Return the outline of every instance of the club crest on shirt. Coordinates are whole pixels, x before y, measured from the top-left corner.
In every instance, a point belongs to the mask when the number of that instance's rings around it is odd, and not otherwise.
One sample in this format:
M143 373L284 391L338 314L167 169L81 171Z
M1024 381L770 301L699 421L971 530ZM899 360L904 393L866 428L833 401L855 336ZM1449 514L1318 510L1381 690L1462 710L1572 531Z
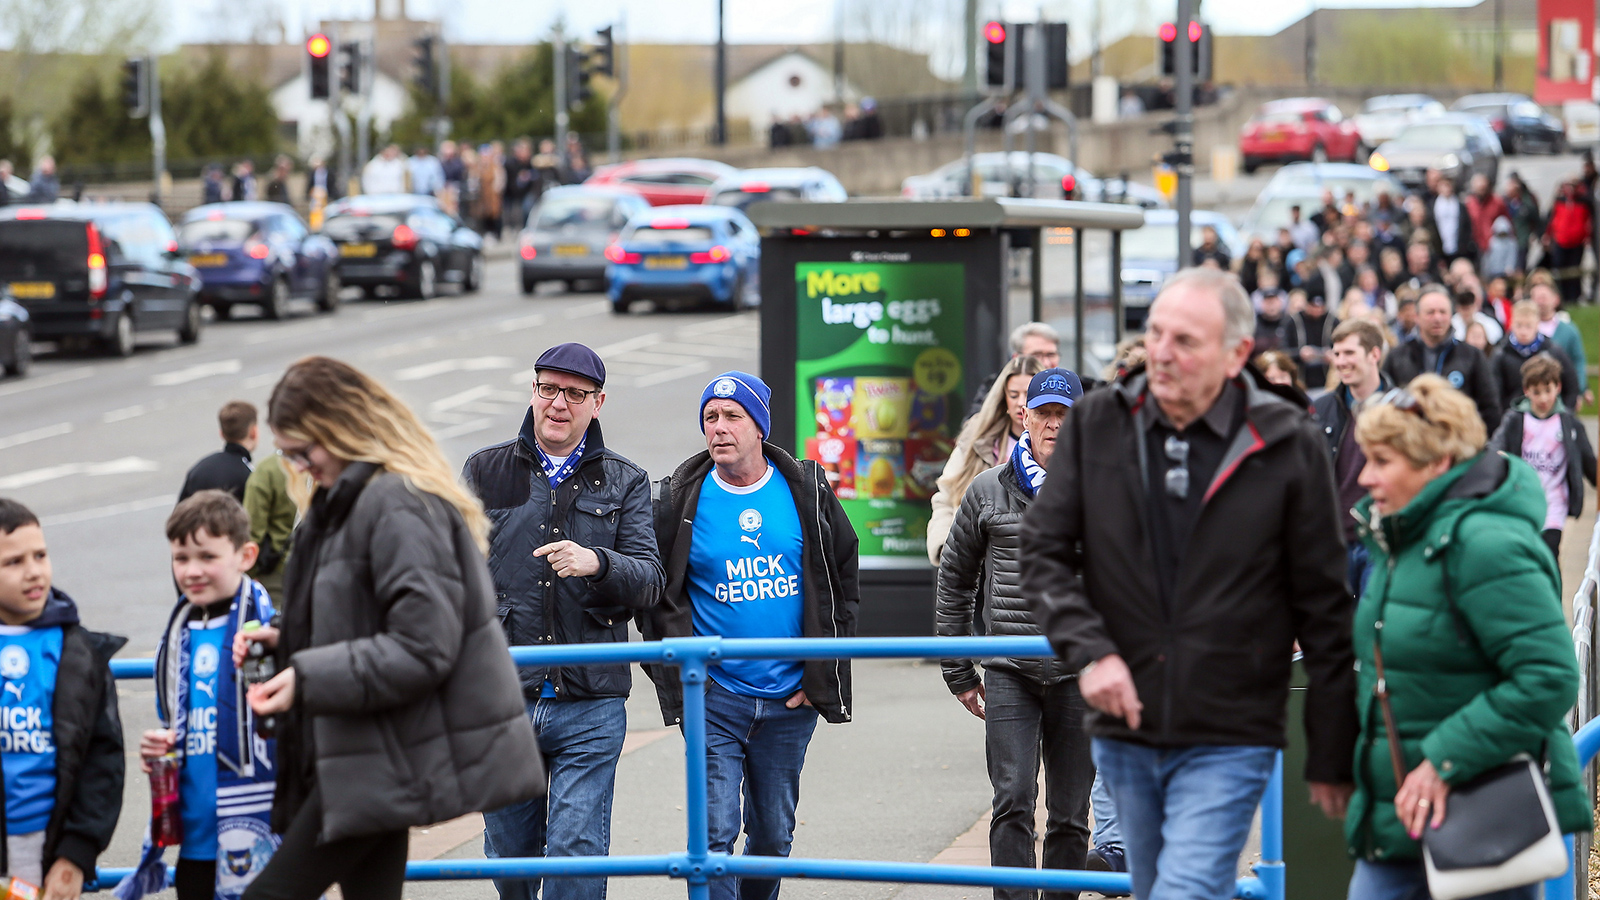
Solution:
M1458 371L1450 371L1447 377L1450 384L1455 389L1460 390L1464 384L1464 377L1462 372Z
M209 644L203 644L195 652L193 664L195 674L202 678L208 677L218 672L219 658L219 652L217 648Z
M742 511L739 517L739 524L743 531L750 532L755 532L760 530L763 520L759 511L755 509L752 508Z
M0 676L8 680L14 680L24 678L30 670L30 660L27 651L22 647L13 645L0 650Z

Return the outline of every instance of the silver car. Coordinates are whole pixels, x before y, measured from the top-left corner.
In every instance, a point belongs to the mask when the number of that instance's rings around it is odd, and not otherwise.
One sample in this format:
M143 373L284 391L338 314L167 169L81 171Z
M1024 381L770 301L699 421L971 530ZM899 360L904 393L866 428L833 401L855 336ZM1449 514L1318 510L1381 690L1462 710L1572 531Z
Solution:
M1353 119L1364 145L1369 148L1375 148L1383 142L1394 139L1404 127L1412 122L1440 115L1446 112L1445 106L1439 101L1425 94L1395 94L1372 97L1365 101L1360 112Z
M1075 199L1098 202L1131 203L1147 209L1167 207L1166 197L1154 188L1123 179L1102 179L1078 168L1070 160L1053 153L1035 152L1032 156L1034 196L1043 199ZM1024 151L1012 151L1008 160L1004 152L974 153L972 169L976 171L981 197L1014 197L1026 195L1030 155ZM902 198L918 200L949 199L972 196L972 178L963 157L951 162L930 173L906 177L902 183ZM1069 197L1069 186L1075 196Z
M1486 120L1479 116L1463 113L1449 113L1408 124L1394 140L1382 144L1369 158L1369 164L1375 171L1388 172L1403 184L1413 186L1424 184L1427 170L1433 168L1452 181L1462 189L1474 174L1483 174L1494 184L1503 152L1500 140Z

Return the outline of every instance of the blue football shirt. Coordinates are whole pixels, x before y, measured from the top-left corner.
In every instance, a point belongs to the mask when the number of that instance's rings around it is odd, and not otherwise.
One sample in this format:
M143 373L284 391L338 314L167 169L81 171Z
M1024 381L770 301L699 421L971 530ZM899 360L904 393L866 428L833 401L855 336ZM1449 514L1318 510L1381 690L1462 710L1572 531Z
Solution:
M35 629L25 626L0 626L0 687L3 691L3 701L0 705L0 750L4 772L8 834L27 834L45 829L53 811L56 785L56 750L53 733L53 699L65 635L59 625Z
M218 772L216 752L217 720L217 693L223 657L227 619L224 615L208 623L190 622L190 655L188 702L184 754L179 784L183 838L179 858L195 860L215 860L217 852L217 792Z
M800 521L790 487L769 463L766 474L752 486L738 487L727 484L713 471L703 482L693 525L688 578L695 634L739 638L783 638L803 636L802 571L803 538ZM710 667L711 678L731 692L763 698L786 698L800 688L804 663L790 660L728 660Z

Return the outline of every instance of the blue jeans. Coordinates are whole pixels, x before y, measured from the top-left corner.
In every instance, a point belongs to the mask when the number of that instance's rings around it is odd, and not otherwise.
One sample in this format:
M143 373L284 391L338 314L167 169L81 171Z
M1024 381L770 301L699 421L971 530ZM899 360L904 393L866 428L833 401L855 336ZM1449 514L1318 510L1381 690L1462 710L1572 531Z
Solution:
M1227 900L1235 893L1237 865L1257 807L1274 766L1277 750L1271 747L1199 745L1159 748L1104 738L1093 739L1093 757L1115 802L1135 898L1142 900Z
M742 827L746 835L745 855L788 857L795 825L801 773L808 745L817 724L817 711L806 705L788 710L783 699L766 699L735 694L708 678L706 689L709 817L709 851L733 854ZM778 879L713 879L709 888L712 900L771 900L779 895Z
M1358 860L1349 887L1348 897L1352 900L1430 900L1424 865L1421 861L1390 863L1376 863ZM1538 900L1543 894L1543 883L1483 895L1473 900Z
M616 768L626 734L625 698L618 697L589 700L541 700L527 704L547 770L548 795L485 813L485 857L603 856L609 853L612 805ZM549 878L544 884L546 900L603 900L606 893L606 878ZM494 880L502 900L535 900L542 882L536 878L521 880Z
M1357 538L1348 545L1347 556L1347 586L1351 593L1358 598L1364 594L1372 569L1369 548Z
M1098 770L1091 789L1091 803L1093 811L1094 824L1090 844L1095 848L1111 848L1122 849L1123 843L1117 819L1115 803Z

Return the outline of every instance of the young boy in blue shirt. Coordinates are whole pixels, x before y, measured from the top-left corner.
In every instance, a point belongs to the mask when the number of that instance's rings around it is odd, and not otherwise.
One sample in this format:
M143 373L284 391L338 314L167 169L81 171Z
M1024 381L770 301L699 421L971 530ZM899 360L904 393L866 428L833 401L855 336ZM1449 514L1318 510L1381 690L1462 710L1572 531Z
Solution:
M280 839L268 827L275 777L273 743L256 735L253 715L244 699L246 686L232 660L233 639L247 621L268 621L274 613L268 594L245 573L255 564L259 549L250 539L250 518L236 499L221 490L205 490L178 504L166 523L174 577L183 595L173 612L156 657L157 711L164 728L144 732L139 749L149 772L150 761L172 754L178 758L182 838L175 880L179 900L236 899L271 856ZM118 897L129 900L158 887L164 871L160 848L148 847L140 871L118 888Z
M126 640L89 631L80 626L75 603L52 584L52 567L39 519L21 503L0 497L0 764L4 773L4 841L0 843L0 871L39 887L43 900L77 900L87 874L93 874L97 857L110 843L121 808L124 782L123 742L115 688L108 662Z

